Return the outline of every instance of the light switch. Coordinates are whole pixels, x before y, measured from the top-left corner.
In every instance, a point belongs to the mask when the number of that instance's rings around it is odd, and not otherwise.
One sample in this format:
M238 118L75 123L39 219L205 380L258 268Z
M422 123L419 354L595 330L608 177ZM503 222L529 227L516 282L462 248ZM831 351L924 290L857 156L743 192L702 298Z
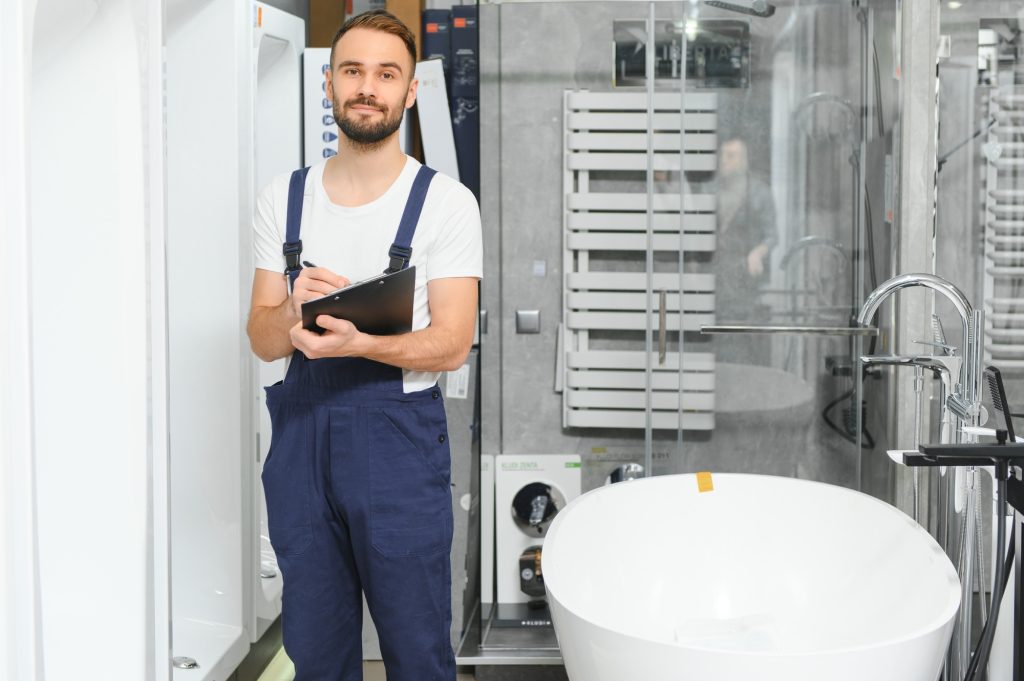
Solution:
M536 334L540 333L540 310L516 310L516 332L519 334Z

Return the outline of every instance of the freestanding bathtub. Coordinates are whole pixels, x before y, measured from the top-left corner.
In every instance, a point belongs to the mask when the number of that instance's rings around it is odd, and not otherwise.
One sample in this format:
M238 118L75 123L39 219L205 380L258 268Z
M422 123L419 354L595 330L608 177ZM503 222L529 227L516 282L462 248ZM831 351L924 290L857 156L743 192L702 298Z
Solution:
M939 676L960 599L959 581L951 562L927 532L896 508L859 492L820 483L770 476L702 474L662 476L610 485L580 496L556 516L545 541L541 563L556 632L571 681L933 681Z

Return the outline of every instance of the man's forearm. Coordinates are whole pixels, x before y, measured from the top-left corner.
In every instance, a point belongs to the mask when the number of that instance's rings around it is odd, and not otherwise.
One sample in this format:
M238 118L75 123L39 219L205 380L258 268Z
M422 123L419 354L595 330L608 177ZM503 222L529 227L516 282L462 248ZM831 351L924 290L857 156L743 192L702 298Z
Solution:
M428 327L418 331L392 336L374 336L360 333L357 341L353 343L352 354L383 363L409 370L429 372L452 371L459 368L464 363L472 341L459 340L447 329Z
M261 359L265 361L272 361L290 355L294 349L289 333L290 328L298 321L294 314L290 299L286 300L276 307L256 307L250 316L247 330L254 353Z

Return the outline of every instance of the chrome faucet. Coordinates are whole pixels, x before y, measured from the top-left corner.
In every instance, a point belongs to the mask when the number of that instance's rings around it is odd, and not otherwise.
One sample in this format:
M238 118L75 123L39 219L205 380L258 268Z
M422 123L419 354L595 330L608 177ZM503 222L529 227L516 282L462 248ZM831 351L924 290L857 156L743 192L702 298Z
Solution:
M914 273L896 276L884 282L868 296L857 317L858 326L867 326L882 303L898 290L911 287L925 287L942 294L954 305L960 317L962 332L961 347L963 353L959 362L951 362L955 357L951 354L936 357L924 356L908 358L906 362L900 362L898 357L868 357L860 358L867 363L877 363L904 364L910 366L941 365L951 373L955 364L959 364L957 374L957 381L946 400L946 406L960 421L961 425L976 425L980 409L982 365L982 336L984 324L983 310L975 310L964 294L952 283L935 275L924 273ZM955 436L959 440L962 431L958 427Z
M964 437L963 426L979 426L982 389L984 312L973 308L962 292L950 282L932 274L916 273L896 276L883 283L868 296L857 317L858 326L866 326L886 299L898 290L911 287L925 287L940 293L952 302L960 317L962 333L960 346L963 355L956 357L956 350L942 338L940 325L936 324L936 345L942 349L942 356L901 357L897 356L861 357L864 364L890 364L914 367L918 374L914 387L918 395L917 418L920 419L920 372L925 368L936 369L944 379L945 408L942 412L942 442L961 441ZM970 483L965 494L963 532L958 549L957 565L963 589L962 606L954 635L955 641L947 655L946 669L960 679L969 657L970 646L971 596L976 568L973 564L975 537L980 530L975 520L976 486ZM951 549L949 528L955 523L959 511L958 492L963 481L974 481L975 471L956 469L956 475L947 476L947 508L942 543L948 553ZM914 468L914 516L918 516L918 475ZM947 414L956 417L957 427L951 430ZM947 386L955 370L956 382L951 391Z

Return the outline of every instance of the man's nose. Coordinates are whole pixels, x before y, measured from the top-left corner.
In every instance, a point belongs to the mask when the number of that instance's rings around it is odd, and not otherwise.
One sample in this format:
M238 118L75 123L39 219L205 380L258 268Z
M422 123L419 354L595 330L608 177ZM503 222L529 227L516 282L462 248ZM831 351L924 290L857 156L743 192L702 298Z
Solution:
M375 96L375 89L376 81L369 75L363 75L358 86L358 93L363 96L368 97Z

